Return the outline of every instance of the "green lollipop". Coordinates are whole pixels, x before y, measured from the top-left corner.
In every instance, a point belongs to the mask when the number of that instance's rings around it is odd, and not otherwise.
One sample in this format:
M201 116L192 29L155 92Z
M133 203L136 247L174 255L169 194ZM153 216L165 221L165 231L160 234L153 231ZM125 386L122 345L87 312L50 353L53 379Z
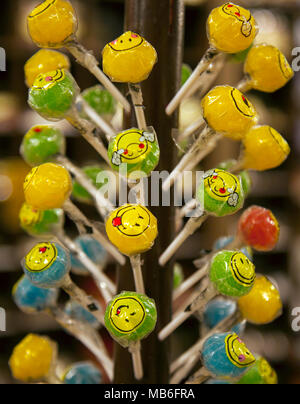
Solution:
M47 125L39 125L35 126L28 131L24 137L21 146L21 153L25 161L31 166L37 166L52 160L54 155L61 154L65 154L66 146L65 138L61 131L57 128L53 126Z
M99 174L105 170L103 168L99 166L94 165L92 166L87 166L82 168L83 173L87 176L95 188L100 189L104 184L105 186L105 182L98 183L97 180L98 174ZM73 189L72 196L77 200L84 203L88 203L92 202L93 199L90 193L81 185L76 181L73 185Z
M249 385L251 384L256 385L263 385L267 384L270 385L274 385L278 383L278 378L276 372L264 358L260 357L256 361L254 365L247 371L239 381L238 384Z
M85 101L97 112L97 114L108 120L109 120L115 115L117 107L117 103L113 96L106 90L100 85L96 85L82 92L82 96ZM87 115L83 112L83 117L87 120Z

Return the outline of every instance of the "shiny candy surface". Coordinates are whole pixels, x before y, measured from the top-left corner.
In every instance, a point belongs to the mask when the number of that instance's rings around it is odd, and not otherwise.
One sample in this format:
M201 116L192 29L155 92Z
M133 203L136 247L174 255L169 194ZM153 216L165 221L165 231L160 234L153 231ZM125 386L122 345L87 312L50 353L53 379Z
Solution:
M239 381L238 384L249 385L247 384L260 385L264 385L268 384L270 385L274 385L278 384L278 378L276 373L274 369L269 364L265 358L259 357L253 366L249 368Z
M71 178L68 172L64 167L51 163L47 163L40 166L33 168L31 172L27 176L24 182L24 189L25 199L28 204L37 209L42 210L54 209L61 208L70 195L72 190L72 183Z
M128 31L115 40L105 46L102 54L103 58L103 70L105 74L109 76L112 81L119 82L138 83L147 79L157 61L157 55L156 51L151 44L138 34Z
M249 10L243 8L230 2L212 10L207 22L207 32L211 46L224 53L237 53L247 49L250 47L254 40L257 32L255 21Z
M82 92L82 96L87 103L101 116L105 118L111 119L116 112L117 108L117 103L113 96L105 89L101 85L96 85ZM84 118L87 118L84 113L83 111Z
M65 154L66 147L66 143L65 138L62 132L57 128L53 126L47 125L37 125L30 129L26 134L23 139L21 146L21 153L27 163L32 166L36 166L47 162L53 158L57 154Z
M29 95L28 102L31 108L40 114L44 119L55 121L64 119L72 107L79 93L79 89L71 73L63 69L58 69L56 70L41 74L37 77L33 85L29 91Z
M83 235L76 238L75 241L76 245L96 264L104 268L107 260L107 253L101 244L92 237L87 235ZM90 273L76 257L71 252L71 260L72 272L81 275L89 275Z
M105 170L102 167L95 165L91 166L86 166L82 168L82 170L86 176L90 179L93 185L98 189L99 189L108 182L107 181L106 179L104 182L99 182L99 180L98 175ZM74 181L72 193L72 196L77 200L84 203L89 203L93 201L92 197L83 186L81 186L78 182Z
M94 328L99 328L100 324L96 318L88 311L83 307L73 300L70 300L65 306L64 310L67 315L74 319L83 323L86 323Z
M141 205L135 205L127 204L113 211L108 218L106 224L106 230L108 237L113 244L125 255L132 256L148 251L153 245L158 234L157 225L157 220L153 214L145 207Z
M71 39L77 30L77 20L76 13L70 2L67 0L46 0L34 8L27 18L28 31L31 38L39 47L50 48L61 48L65 42Z
M120 171L125 163L127 166L127 174L133 179L138 179L147 176L149 176L159 163L160 151L156 135L155 133L145 131L134 128L120 133L109 143L108 154L111 163L111 167L116 171Z
M25 77L27 86L30 87L33 85L36 78L39 74L44 73L58 69L64 69L69 70L71 65L68 57L63 53L47 49L41 49L30 58L26 63L24 67Z
M20 211L19 217L21 226L24 231L33 236L52 236L58 231L62 229L64 222L64 214L63 210L59 209L55 209L42 211L34 208L26 203L24 203Z
M271 93L276 91L287 84L289 80L291 80L294 75L293 71L285 57L280 51L280 50L273 46L264 44L260 44L251 48L248 54L244 68L245 74L250 75L250 83L253 88L264 92Z
M40 336L33 334L29 334L15 347L9 361L9 364L14 378L23 382L45 381L51 370L53 363L56 358L56 346L49 338Z
M239 299L238 302L239 309L243 317L249 322L255 324L266 324L270 323L280 316L282 312L282 303L279 292L273 284L266 277L259 275L255 281L253 288L249 294Z
M96 385L102 383L102 376L99 370L92 364L88 362L83 362L75 364L67 370L63 378L63 382L68 385Z
M253 287L255 279L255 268L252 262L242 253L238 251L221 251L214 256L211 262L210 271L210 279L219 293L226 296L235 297L243 296L249 293Z
M216 334L208 338L203 346L202 355L203 364L205 367L213 376L218 377L234 378L239 377L245 372L247 368L255 363L255 358L240 338L236 334L226 333Z
M203 98L202 103L203 115L209 127L215 131L235 140L240 140L257 122L258 117L255 108L247 98L247 97L238 90L230 86L218 86L213 89Z
M105 325L112 337L122 346L127 347L132 343L146 338L155 328L157 319L157 313L154 300L147 297L147 296L133 292L123 292L112 300L107 307L105 314Z
M205 173L197 189L196 198L207 213L216 216L220 217L233 214L243 207L244 201L244 192L241 186L240 178L226 171L218 169L210 170Z
M239 173L239 176L241 179L242 186L244 191L245 197L249 195L251 191L252 185L252 180L250 175L248 171L246 170L244 170ZM230 171L230 169L236 164L236 160L227 160L223 162L216 168L218 168L226 171Z
M68 252L63 247L56 243L44 243L46 242L38 244L31 249L22 262L23 271L29 280L36 286L46 289L60 287L63 283L70 270L70 260Z
M241 217L239 221L238 230L238 235L246 244L259 251L270 251L274 248L278 241L279 237L280 230L278 222L271 211L267 209L257 206L252 206L245 210Z
M290 152L290 148L287 142L276 130L269 126L260 126L253 128L247 133L243 139L243 164L246 169L251 169L261 171L268 170L280 166L287 158Z

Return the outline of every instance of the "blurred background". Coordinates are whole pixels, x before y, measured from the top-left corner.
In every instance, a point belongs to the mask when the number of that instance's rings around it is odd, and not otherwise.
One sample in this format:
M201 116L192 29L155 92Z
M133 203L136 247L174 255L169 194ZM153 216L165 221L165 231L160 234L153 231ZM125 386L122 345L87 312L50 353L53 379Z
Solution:
M11 297L11 289L22 274L19 262L34 242L19 228L18 213L23 201L22 183L29 169L18 154L23 135L35 124L43 122L27 105L27 88L24 83L24 63L38 50L27 34L26 16L38 2L30 0L11 0L3 3L0 18L0 46L6 50L6 72L0 72L0 306L7 311L7 332L0 332L0 384L13 383L8 366L8 359L15 345L29 332L45 333L58 342L60 351L60 365L63 369L70 363L90 357L89 353L78 343L61 330L56 324L44 316L27 316L21 313L14 304ZM289 142L292 152L286 163L277 169L262 173L252 173L253 189L245 207L255 204L271 209L280 222L281 228L280 242L273 252L255 255L254 261L258 272L272 277L278 284L284 303L284 314L275 323L264 327L248 327L245 338L252 350L265 356L278 372L280 383L300 383L300 334L291 331L292 309L300 306L300 107L300 74L296 73L294 79L283 89L274 94L265 94L253 91L249 97L259 111L260 123L269 124L281 133ZM239 0L239 4L252 10L260 28L256 43L266 42L276 46L292 61L292 50L300 44L300 0ZM93 50L99 60L105 44L123 33L124 0L73 0L79 19L78 38L87 48ZM205 29L207 16L212 8L223 3L215 0L186 0L186 18L184 62L194 68L208 46ZM198 256L199 247L210 250L216 237L235 233L238 216L216 220L211 219L178 253L178 260L187 275L193 271L192 260ZM62 123L63 129L68 138L67 156L79 165L100 161L88 144L80 138L68 124ZM210 168L222 160L239 156L239 144L224 139L217 150L204 161L203 168ZM218 78L217 83L235 85L242 79L242 59L231 57ZM182 128L200 115L199 98L189 99L181 109ZM193 342L197 321L192 319L178 331L174 350L183 341L187 347ZM90 74L74 62L71 70L82 90L96 83ZM75 278L76 282L91 293L95 292L91 280ZM96 214L92 207L80 206L91 217ZM67 221L66 225L72 233L72 225ZM113 268L108 268L108 273L114 276ZM117 125L121 118L119 114L115 118ZM101 331L104 338L110 343L105 332Z

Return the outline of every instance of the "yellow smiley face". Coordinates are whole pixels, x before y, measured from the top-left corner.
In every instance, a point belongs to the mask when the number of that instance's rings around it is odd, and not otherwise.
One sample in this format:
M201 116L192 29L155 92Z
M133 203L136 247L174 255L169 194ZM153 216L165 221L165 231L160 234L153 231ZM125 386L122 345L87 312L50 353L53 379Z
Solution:
M264 358L261 358L259 362L259 369L260 373L266 384L271 385L275 385L278 383L278 379L277 375L275 371L270 365Z
M36 90L42 89L47 90L53 87L57 83L65 79L65 71L63 70L56 70L47 73L43 73L38 76L34 82L32 88Z
M121 161L125 163L127 162L131 164L138 163L149 150L149 142L145 139L147 138L143 135L143 131L127 131L127 132L120 134L116 139L114 148L116 153L121 157Z
M231 334L226 337L225 341L225 345L227 356L231 363L240 368L247 367L256 362L255 358L243 342L238 336L237 334Z
M40 4L33 9L33 10L28 17L30 19L38 16L42 14L47 10L58 1L56 0L46 0Z
M136 297L122 297L115 300L114 304L112 305L109 317L111 323L116 330L122 333L127 334L132 332L142 325L146 317L145 309L141 301Z
M109 43L110 48L115 51L120 52L134 49L142 45L144 41L144 38L143 38L138 34L128 31L115 40Z
M206 190L211 197L217 200L223 201L224 199L228 198L233 194L240 192L240 184L236 176L228 172L216 169L204 180L204 185Z
M157 221L153 214L145 207L140 205L131 205L129 204L113 211L106 222L106 232L111 242L123 253L130 256L142 253L148 251L152 246L157 236Z
M226 14L234 18L240 22L242 23L241 30L242 34L246 37L250 37L253 27L251 21L252 17L250 11L236 5L232 3L227 3L222 7L222 11Z
M42 216L42 212L32 207L26 203L24 203L20 211L19 217L21 225L22 226L32 226L36 224L40 221Z
M41 272L47 270L55 261L57 257L57 250L54 244L48 243L39 243L33 248L25 258L26 269L31 272Z
M232 99L237 109L242 115L246 117L253 118L255 115L255 111L252 105L245 95L243 95L240 91L236 89L232 89L231 94Z
M255 272L255 268L253 264L243 253L239 252L238 252L234 254L233 254L230 262L230 266L231 272L234 278L239 284L243 286L248 287L254 284L255 278L256 277Z
M34 167L25 178L23 188L25 192L28 188L30 184L37 172L39 168L40 167Z

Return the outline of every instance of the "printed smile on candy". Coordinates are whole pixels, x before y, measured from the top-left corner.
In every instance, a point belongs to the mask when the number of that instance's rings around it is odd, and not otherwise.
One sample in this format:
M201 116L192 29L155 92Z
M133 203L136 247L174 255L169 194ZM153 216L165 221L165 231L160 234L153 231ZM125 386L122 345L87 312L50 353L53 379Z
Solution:
M123 234L127 236L134 237L138 236L142 234L146 231L150 224L150 216L148 212L141 206L136 206L132 207L126 207L121 209L117 212L117 216L112 220L112 225L116 228Z
M41 243L36 245L26 257L25 260L26 268L31 272L41 272L49 268L53 263L56 260L58 252L54 244L48 243Z
M144 306L138 298L134 297L123 297L125 298L120 298L115 301L111 308L110 315L110 320L113 326L119 331L123 333L128 333L132 332L138 328L142 324L145 319L146 315Z
M53 87L57 82L61 81L65 78L65 74L64 70L57 70L53 72L51 72L48 74L40 74L34 83L33 88L37 90L42 89L49 89Z
M247 367L253 363L255 363L255 359L251 353L250 353L245 345L241 339L235 334L232 334L227 336L225 342L226 352L229 359L234 365L240 368Z
M233 89L231 92L231 96L234 102L236 107L244 116L249 117L251 118L255 116L255 114L252 110L251 106L247 98L236 89Z
M30 15L29 14L28 18L32 18L36 17L41 14L43 13L53 5L58 0L47 0L45 1L36 7L34 9Z
M247 37L251 35L252 29L252 25L250 22L252 17L250 12L246 10L244 11L248 13L249 13L248 16L242 14L242 10L237 6L231 3L229 3L223 6L223 8L224 13L228 15L232 16L241 22L242 22L242 26L241 31L242 29L242 34L246 36Z
M126 51L139 47L144 41L144 40L140 35L130 32L123 34L122 36L115 40L110 43L109 46L115 51L119 52Z

